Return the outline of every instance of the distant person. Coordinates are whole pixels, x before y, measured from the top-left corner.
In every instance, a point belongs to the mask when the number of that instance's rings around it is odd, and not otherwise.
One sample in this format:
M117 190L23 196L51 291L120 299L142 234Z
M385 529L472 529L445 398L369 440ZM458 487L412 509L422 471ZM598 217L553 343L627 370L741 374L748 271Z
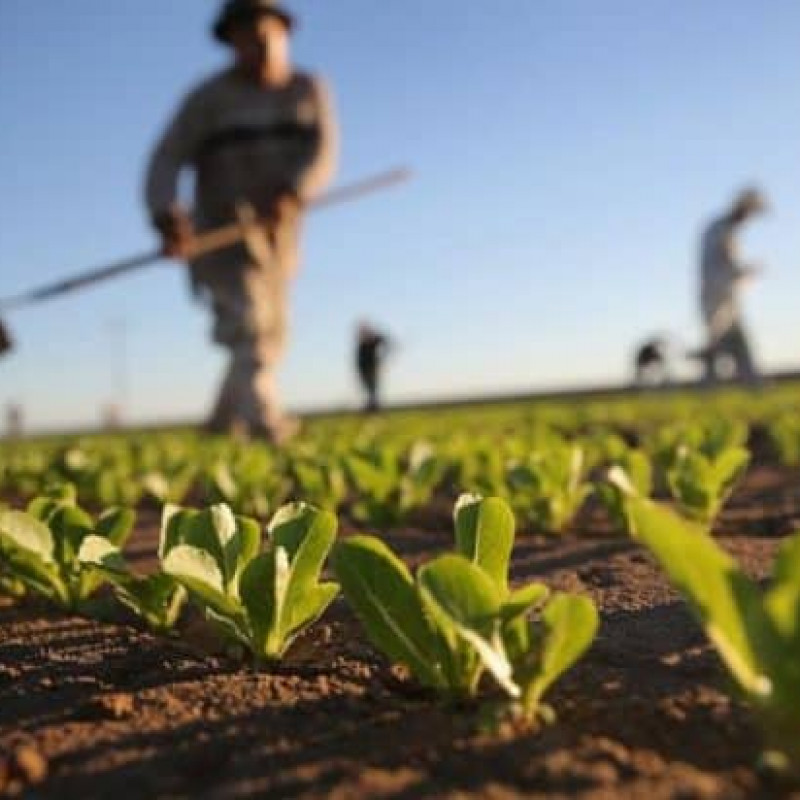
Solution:
M0 324L0 356L11 351L13 347L13 341L8 331L1 321Z
M707 334L706 344L699 356L704 364L704 380L711 382L718 380L727 362L731 378L753 385L759 382L759 376L741 319L740 300L741 288L746 282L760 274L760 269L743 263L738 252L737 235L745 222L766 211L767 205L765 197L757 189L749 188L740 194L729 211L709 226L703 236L701 254L701 311Z
M109 402L103 406L101 413L103 431L119 431L122 427L122 409L117 403Z
M6 407L6 434L7 438L12 439L20 438L24 432L24 418L22 406L17 403L9 403Z
M253 213L270 221L244 244L191 261L191 281L196 294L209 301L214 317L214 340L230 351L230 364L207 428L210 432L226 433L239 431L280 444L296 430L296 422L285 416L278 401L275 372L283 354L287 336L288 290L298 263L298 247L303 208L327 186L334 169L336 142L334 115L326 87L318 77L293 68L290 59L290 35L296 23L292 15L273 0L229 0L223 6L213 29L214 37L232 50L232 64L200 84L184 100L151 157L146 180L146 202L154 224L161 235L166 255L189 258L195 231L207 231L234 221L243 203ZM194 210L190 214L178 196L179 177L185 167L193 170L195 182Z
M669 358L669 344L665 337L655 337L644 342L636 351L634 367L636 384L640 386L647 386L666 385L670 381Z
M378 331L368 323L361 323L357 329L356 362L357 371L365 396L364 412L373 413L379 411L381 407L380 396L381 374L386 354L390 346L390 340L385 334Z

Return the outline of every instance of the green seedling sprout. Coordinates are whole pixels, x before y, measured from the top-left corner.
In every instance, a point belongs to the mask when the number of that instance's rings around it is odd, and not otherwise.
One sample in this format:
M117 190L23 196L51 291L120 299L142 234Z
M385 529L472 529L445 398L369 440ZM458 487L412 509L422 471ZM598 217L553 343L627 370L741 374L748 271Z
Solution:
M765 763L781 766L788 772L800 777L800 607L800 534L785 540L775 560L771 585L763 591L715 541L698 525L683 519L667 508L638 496L619 473L616 477L625 492L636 539L648 549L683 598L715 648L733 681L737 692L751 707L764 733L766 745Z
M130 534L134 520L133 512L126 509L109 509L95 520L76 504L74 488L60 488L51 495L38 498L30 503L26 512L7 510L0 510L0 558L4 559L4 570L18 583L34 594L40 595L69 611L79 611L85 608L86 602L103 582L102 576L81 562L78 555L84 540L94 535L118 547L122 546Z
M531 721L546 713L541 698L554 681L577 660L593 640L598 620L594 605L588 599L559 594L548 602L548 589L538 582L515 590L508 588L508 568L514 537L514 517L508 504L501 499L464 495L455 506L456 552L439 557L421 567L415 577L383 542L372 536L354 536L337 545L332 562L347 599L373 644L395 662L405 665L419 682L450 701L476 698L484 672L489 674L511 702L515 711Z
M226 505L218 505L203 513L174 508L167 512L162 553L162 568L189 592L191 597L226 635L248 649L257 661L272 662L282 658L295 639L321 616L339 592L337 583L319 583L320 573L335 538L337 523L334 515L303 503L293 503L280 508L269 523L267 549L260 553L261 537L256 521L234 515Z

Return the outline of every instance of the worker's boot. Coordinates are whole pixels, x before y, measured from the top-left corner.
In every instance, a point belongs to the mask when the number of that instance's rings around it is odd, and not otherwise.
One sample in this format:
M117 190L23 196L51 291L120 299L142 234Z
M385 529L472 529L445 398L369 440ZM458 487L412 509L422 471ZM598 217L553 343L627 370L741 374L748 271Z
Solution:
M302 426L300 419L292 416L282 416L280 419L273 421L268 425L259 425L251 428L250 435L252 439L264 441L270 444L280 447L285 445L300 433Z

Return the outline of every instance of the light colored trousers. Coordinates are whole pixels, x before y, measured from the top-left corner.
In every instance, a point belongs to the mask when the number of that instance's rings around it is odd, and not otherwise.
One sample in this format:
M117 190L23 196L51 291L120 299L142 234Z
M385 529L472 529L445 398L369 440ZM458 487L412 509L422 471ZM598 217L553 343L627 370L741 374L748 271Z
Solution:
M289 286L297 264L297 222L282 225L268 237L269 249L236 247L206 259L195 267L194 281L208 297L214 315L213 340L230 351L230 361L208 424L210 430L220 432L243 430L250 434L272 436L277 434L284 418L277 387L276 371L285 350L288 333Z
M737 321L722 334L714 339L707 348L705 363L705 380L712 382L719 378L719 358L728 358L733 363L733 378L751 384L759 383L760 376L756 367L746 333L741 323Z

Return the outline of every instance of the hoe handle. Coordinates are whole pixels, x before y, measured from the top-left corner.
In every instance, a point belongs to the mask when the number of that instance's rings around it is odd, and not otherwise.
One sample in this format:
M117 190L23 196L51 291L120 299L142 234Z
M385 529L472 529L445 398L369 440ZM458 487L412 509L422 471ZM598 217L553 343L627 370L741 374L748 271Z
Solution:
M314 211L356 200L364 196L406 181L412 175L409 169L400 168L331 191L310 204L309 210ZM269 226L270 220L255 219L251 221L237 221L197 236L189 256L190 260L239 243L246 237L250 227Z
M34 289L26 293L0 301L0 310L7 310L58 297L97 283L155 264L165 257L161 249L140 254L96 269L83 272L63 280ZM395 169L331 191L310 204L309 210L314 211L348 202L405 181L411 176L408 169ZM253 226L268 225L268 221L256 219L250 221L239 221L197 236L188 258L195 258L238 243L245 239Z

